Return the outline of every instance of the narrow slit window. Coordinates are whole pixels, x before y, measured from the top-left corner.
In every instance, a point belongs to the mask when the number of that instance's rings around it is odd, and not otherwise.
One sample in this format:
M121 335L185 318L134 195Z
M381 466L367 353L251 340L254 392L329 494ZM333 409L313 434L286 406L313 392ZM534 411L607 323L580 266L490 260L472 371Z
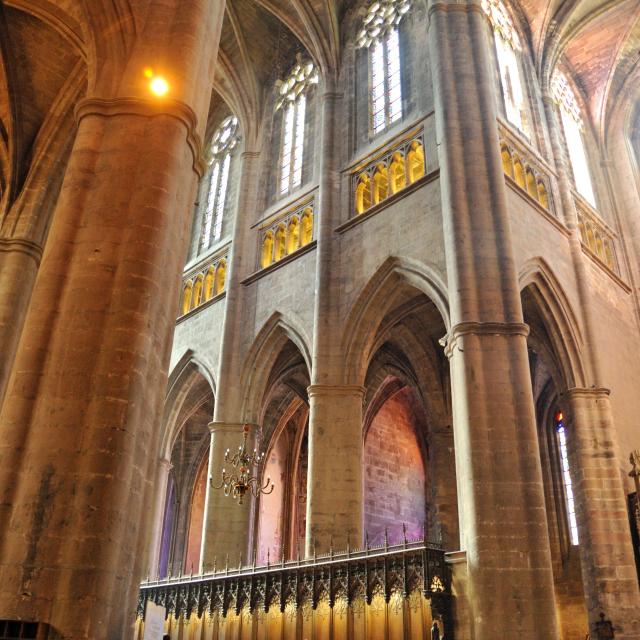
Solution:
M283 195L302 185L305 130L305 125L307 113L307 92L311 86L318 83L318 74L312 62L302 62L300 58L285 81L279 81L279 98L276 104L276 112L282 108L283 112L280 165L279 193Z
M384 130L403 117L399 34L398 26L402 18L410 8L410 0L390 0L386 2L374 2L369 5L357 42L359 47L368 48L370 83L370 93L369 100L371 132L375 135Z
M501 0L482 0L482 6L493 27L495 51L499 69L500 85L506 119L524 134L529 136L526 101L521 79L519 55L521 51L520 39L509 14Z
M554 419L560 459L561 471L565 497L568 523L571 543L574 546L579 544L578 530L575 507L575 501L573 492L569 461L564 418L562 412L558 411L555 415Z
M584 128L581 109L574 92L570 85L568 80L563 73L556 71L552 80L552 91L559 108L564 135L574 180L575 187L579 194L584 198L594 207L596 206L593 188L583 136Z
M224 120L214 135L210 149L210 156L211 170L209 176L206 205L202 221L199 251L204 252L216 241L221 238L225 205L229 183L231 159L231 154L238 141L238 119L234 116L230 116Z

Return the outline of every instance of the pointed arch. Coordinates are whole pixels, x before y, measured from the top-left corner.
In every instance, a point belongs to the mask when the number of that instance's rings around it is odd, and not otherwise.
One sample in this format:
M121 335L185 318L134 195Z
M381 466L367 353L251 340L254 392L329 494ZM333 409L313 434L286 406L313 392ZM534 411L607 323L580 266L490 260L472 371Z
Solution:
M523 266L519 275L521 296L528 292L546 330L555 361L566 388L585 387L587 378L581 348L583 341L579 324L564 289L548 264L543 258L538 257L527 261Z
M216 386L212 368L189 348L174 366L169 376L161 430L159 456L166 459L170 458L172 446L181 425L180 416L188 396L200 386L203 393L209 393L216 397Z
M256 421L261 401L267 388L269 374L281 350L289 339L300 352L310 373L311 369L311 354L309 338L297 319L290 316L285 318L280 312L274 312L258 333L246 357L241 378L241 387L244 391L243 406L243 419L248 422Z
M344 375L346 384L361 384L364 379L369 358L372 352L377 331L386 313L394 307L407 293L407 288L413 289L418 293L424 294L434 305L441 317L446 329L450 327L449 309L446 286L442 277L435 267L410 259L391 256L385 260L361 291L351 309L344 329L342 343L345 360Z

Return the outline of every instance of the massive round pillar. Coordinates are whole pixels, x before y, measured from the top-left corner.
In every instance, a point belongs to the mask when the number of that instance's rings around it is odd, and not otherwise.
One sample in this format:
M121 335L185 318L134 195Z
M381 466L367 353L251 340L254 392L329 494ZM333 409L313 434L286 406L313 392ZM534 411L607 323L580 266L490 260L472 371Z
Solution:
M488 25L479 3L469 1L461 3L442 2L430 4L429 38L433 75L451 325L445 342L451 365L453 415L461 541L467 555L473 637L519 638L528 640L557 637L551 560L526 342L528 329L523 320L508 217L496 119L495 84L486 46Z

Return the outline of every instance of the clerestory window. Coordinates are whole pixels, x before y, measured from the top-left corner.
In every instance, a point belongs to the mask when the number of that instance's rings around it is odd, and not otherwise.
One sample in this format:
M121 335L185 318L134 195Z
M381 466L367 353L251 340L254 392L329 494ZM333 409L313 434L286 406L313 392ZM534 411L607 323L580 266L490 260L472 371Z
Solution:
M574 92L567 78L562 72L555 71L552 81L552 92L559 108L566 146L568 152L576 190L583 197L594 207L596 206L595 199L583 136L584 125L581 110Z
M229 116L222 123L213 136L210 148L210 160L211 168L209 174L209 185L206 198L206 205L202 222L200 244L200 252L204 252L216 241L221 237L225 205L229 182L231 159L231 154L238 141L238 119L234 116Z
M358 35L357 47L368 48L370 89L369 102L370 130L375 136L402 118L402 93L400 65L400 48L398 27L404 15L410 10L411 0L376 0L368 6L361 30Z
M285 80L279 83L278 92L279 96L276 105L276 111L283 110L282 142L281 146L279 191L281 195L287 193L300 186L302 182L303 158L307 100L307 94L310 87L318 83L318 73L313 63L309 61L305 62L299 59Z
M526 135L529 135L525 94L522 86L519 59L521 52L521 45L519 36L505 7L501 0L482 0L482 6L493 27L494 41L500 76L500 84L506 119Z

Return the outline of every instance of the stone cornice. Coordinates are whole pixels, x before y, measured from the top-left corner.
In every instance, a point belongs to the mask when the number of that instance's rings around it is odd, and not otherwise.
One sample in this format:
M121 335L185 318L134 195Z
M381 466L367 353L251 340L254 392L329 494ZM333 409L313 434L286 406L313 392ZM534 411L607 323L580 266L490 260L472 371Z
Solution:
M193 110L183 102L171 99L166 99L161 102L132 97L112 98L114 99L86 98L77 103L74 113L77 125L85 116L94 115L105 117L111 117L121 115L130 115L150 118L162 115L168 116L176 119L184 125L187 133L186 139L192 153L193 161L193 169L200 178L204 173L205 165L202 150L202 142L197 131L197 117Z
M581 388L576 387L567 390L564 395L565 395L572 399L575 398L608 398L610 395L610 389L601 387Z
M0 238L0 252L19 252L29 256L39 265L42 257L43 248L40 245L33 241L21 238Z
M249 431L249 435L253 435L251 432L257 433L260 429L259 425L248 423L234 423L228 422L212 421L207 425L211 434L218 432L237 432L242 433L245 427L248 427Z
M330 396L337 397L358 396L362 398L366 390L363 386L357 385L332 385L314 384L307 387L307 391L310 398L318 396Z
M529 334L529 328L527 324L523 323L495 322L460 322L452 327L449 331L439 342L444 347L445 355L450 359L459 338L468 335L516 336L522 336L526 338Z

